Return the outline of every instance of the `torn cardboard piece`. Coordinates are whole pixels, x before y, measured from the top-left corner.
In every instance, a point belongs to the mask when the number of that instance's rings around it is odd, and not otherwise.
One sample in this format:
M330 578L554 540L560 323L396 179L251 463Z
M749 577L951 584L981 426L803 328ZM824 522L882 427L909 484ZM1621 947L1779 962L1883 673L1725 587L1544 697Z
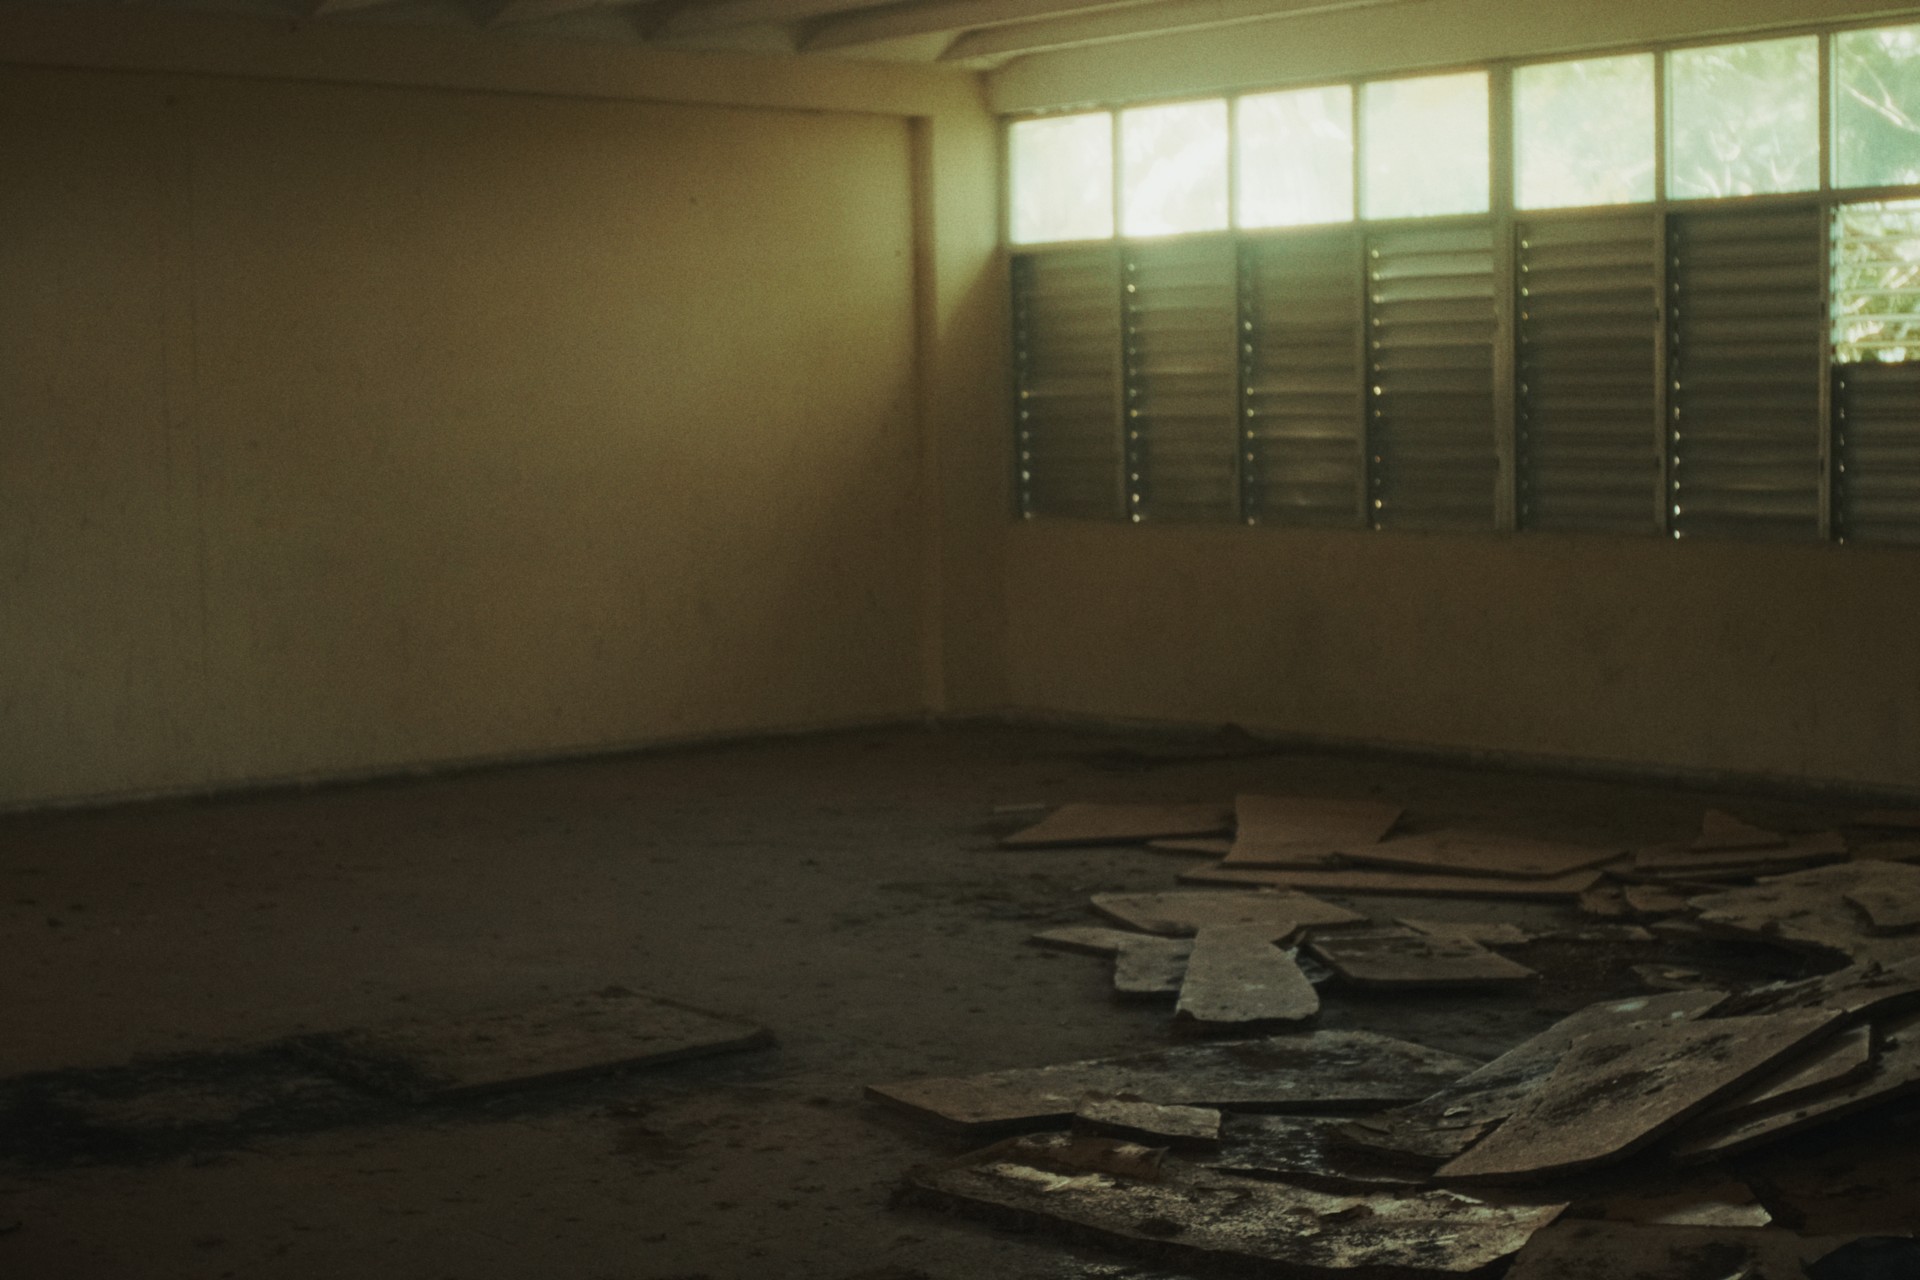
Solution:
M1204 867L1182 872L1178 878L1185 883L1268 887L1307 892L1362 895L1377 894L1428 897L1475 898L1553 901L1575 901L1601 880L1599 871L1578 871L1552 878L1526 879L1446 874L1426 875L1379 869L1328 870L1239 870L1222 867Z
M1498 922L1461 922L1414 918L1400 918L1396 924L1434 938L1468 941L1484 947L1511 946L1526 945L1540 935L1512 923Z
M1869 1025L1863 1024L1849 1028L1811 1050L1786 1061L1743 1092L1717 1105L1700 1120L1703 1125L1732 1126L1756 1117L1785 1110L1810 1099L1862 1080L1875 1069L1875 1030Z
M1355 912L1300 893L1187 890L1157 893L1099 894L1090 899L1094 909L1104 916L1148 933L1187 937L1208 925L1257 925L1273 927L1280 936L1287 936L1300 926L1336 926L1362 923L1366 918Z
M1347 1122L1337 1117L1296 1115L1241 1115L1228 1116L1219 1154L1202 1161L1208 1167L1240 1176L1275 1180L1335 1194L1361 1194L1384 1191L1423 1189L1429 1186L1428 1177L1356 1149L1342 1140L1337 1130Z
M1295 930L1266 925L1207 925L1196 936L1180 990L1175 1016L1177 1028L1195 1032L1252 1034L1258 1031L1305 1025L1319 1015L1320 997L1291 955L1275 944L1287 940Z
M1448 831L1427 835L1403 837L1367 847L1339 846L1342 862L1423 872L1539 880L1556 878L1624 858L1628 851L1624 846L1590 847L1472 832Z
M1234 840L1223 865L1252 868L1325 866L1332 863L1335 848L1370 845L1384 838L1403 814L1399 806L1373 801L1354 801L1288 796L1242 795L1236 798L1236 824Z
M1121 1138L1151 1146L1212 1149L1221 1144L1223 1116L1218 1109L1158 1104L1122 1097L1110 1098L1090 1097L1081 1104L1072 1122L1076 1131Z
M1634 857L1633 868L1636 873L1666 880L1721 880L1777 875L1847 860L1849 848L1839 832L1824 832L1782 841L1778 845L1761 848L1742 848L1702 851L1691 847L1659 846L1640 850Z
M1804 1267L1848 1242L1846 1237L1810 1238L1784 1231L1744 1228L1642 1225L1568 1219L1538 1232L1518 1255L1504 1280L1796 1280L1805 1274Z
M868 1096L962 1130L1043 1126L1067 1122L1089 1095L1126 1095L1154 1103L1271 1112L1354 1110L1396 1105L1420 1098L1480 1065L1469 1060L1375 1033L1322 1031L1247 1041L1182 1045L1142 1054L957 1077L923 1079L868 1086Z
M1901 897L1920 894L1920 867L1897 862L1855 861L1774 877L1753 886L1698 897L1690 901L1700 928L1721 936L1752 938L1803 949L1889 963L1920 957L1920 936L1877 934L1847 896L1867 889Z
M303 1037L294 1043L319 1066L356 1084L413 1101L434 1101L510 1090L771 1045L768 1030L744 1021L611 987L608 993L456 1018L414 1020L382 1027Z
M1472 1275L1514 1253L1562 1212L1563 1203L1500 1203L1457 1192L1433 1191L1418 1194L1334 1195L1285 1184L1247 1180L1169 1160L1158 1183L1091 1174L1069 1179L1025 1163L997 1146L950 1163L915 1170L907 1176L910 1199L1149 1254L1161 1261L1185 1267L1262 1264L1293 1277L1393 1277L1404 1280Z
M1113 981L1115 994L1122 999L1153 999L1175 997L1181 990L1194 944L1192 940L1136 934L1125 937L1115 950Z
M1495 1131L1438 1171L1437 1178L1518 1183L1564 1176L1624 1159L1768 1072L1771 1066L1829 1035L1841 1016L1830 1010L1804 1010L1758 1017L1706 1019L1680 1023L1636 1025L1591 1033L1578 1038L1549 1075Z
M1167 805L1077 803L1065 805L1040 822L1001 839L1000 846L1008 848L1031 848L1140 843L1157 838L1222 835L1232 829L1231 814L1225 807L1211 804Z
M1688 847L1698 851L1737 851L1767 849L1782 846L1788 843L1787 837L1748 823L1724 811L1709 809L1703 815L1700 831Z
M1607 1028L1670 1024L1688 1021L1708 1014L1726 998L1722 992L1701 991L1642 997L1591 1004L1419 1102L1348 1124L1340 1131L1346 1140L1386 1158L1433 1167L1456 1156L1513 1113L1548 1078L1579 1037Z
M1511 985L1537 979L1536 971L1501 956L1467 939L1436 937L1405 929L1352 930L1313 938L1307 945L1308 950L1354 987L1381 990L1451 989Z

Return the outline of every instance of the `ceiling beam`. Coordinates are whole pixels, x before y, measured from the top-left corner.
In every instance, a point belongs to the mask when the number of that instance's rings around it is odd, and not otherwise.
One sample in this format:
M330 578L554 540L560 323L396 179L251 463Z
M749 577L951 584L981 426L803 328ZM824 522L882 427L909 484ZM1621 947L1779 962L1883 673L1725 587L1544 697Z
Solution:
M1167 0L1163 3L986 29L962 34L941 56L942 60L956 61L1024 54L1198 29L1228 26L1324 12L1414 3L1420 0Z
M991 26L1150 4L1155 0L924 0L918 3L899 3L829 18L816 25L800 42L801 51L813 52L950 31L967 31Z
M874 0L716 0L716 2L686 8L675 14L663 25L662 38L698 35L750 26L788 24L870 7Z

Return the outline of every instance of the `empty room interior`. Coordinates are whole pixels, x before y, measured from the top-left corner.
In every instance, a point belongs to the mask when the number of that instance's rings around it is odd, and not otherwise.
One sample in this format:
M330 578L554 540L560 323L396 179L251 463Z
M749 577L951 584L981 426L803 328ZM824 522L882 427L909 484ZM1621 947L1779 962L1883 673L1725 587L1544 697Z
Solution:
M0 0L0 1239L0 1275L27 1280L352 1276L442 1280L1156 1280L1216 1274L1363 1280L1864 1280L1920 1274L1920 8L1852 0Z

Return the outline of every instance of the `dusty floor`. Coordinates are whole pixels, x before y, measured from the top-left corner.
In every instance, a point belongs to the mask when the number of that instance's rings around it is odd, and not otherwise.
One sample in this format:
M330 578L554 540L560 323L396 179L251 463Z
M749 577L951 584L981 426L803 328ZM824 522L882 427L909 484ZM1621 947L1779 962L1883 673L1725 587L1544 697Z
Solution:
M1170 887L1184 860L1140 850L1001 853L992 838L1019 823L994 806L1079 799L1225 800L1242 790L1387 797L1408 805L1415 827L1469 824L1537 836L1662 841L1691 831L1709 802L1785 828L1817 828L1830 816L1805 804L1662 788L1297 755L1213 759L1208 741L974 728L875 732L513 770L413 783L0 820L0 911L8 1033L0 1045L0 1274L21 1277L821 1277L1128 1277L1150 1275L1115 1257L887 1204L903 1168L960 1147L860 1098L866 1081L1044 1063L1156 1045L1168 1036L1165 1010L1114 1003L1102 962L1025 945L1036 928L1084 920L1090 891ZM271 1045L288 1035L499 1006L615 983L764 1022L778 1048L481 1103L418 1110L372 1101L306 1071ZM1330 998L1323 1025L1379 1029L1460 1053L1488 1057L1590 999L1640 990L1625 966L1652 955L1543 955L1544 989L1496 998ZM1559 908L1371 898L1348 901L1373 914L1553 922ZM1771 956L1693 956L1697 962L1796 968Z

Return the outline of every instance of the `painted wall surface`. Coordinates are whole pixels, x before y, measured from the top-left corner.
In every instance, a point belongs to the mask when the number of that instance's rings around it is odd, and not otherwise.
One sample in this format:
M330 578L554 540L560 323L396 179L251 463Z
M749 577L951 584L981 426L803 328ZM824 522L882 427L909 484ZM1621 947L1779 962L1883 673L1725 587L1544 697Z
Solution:
M917 423L911 129L903 118L0 67L0 806L905 715L921 709L922 448Z
M1773 775L1912 789L1920 775L1920 556L1908 551L1529 536L1479 538L1223 528L1148 528L1039 520L1011 532L1008 640L1015 705L1061 715L1240 724L1252 730L1344 741L1487 750L1592 762Z

